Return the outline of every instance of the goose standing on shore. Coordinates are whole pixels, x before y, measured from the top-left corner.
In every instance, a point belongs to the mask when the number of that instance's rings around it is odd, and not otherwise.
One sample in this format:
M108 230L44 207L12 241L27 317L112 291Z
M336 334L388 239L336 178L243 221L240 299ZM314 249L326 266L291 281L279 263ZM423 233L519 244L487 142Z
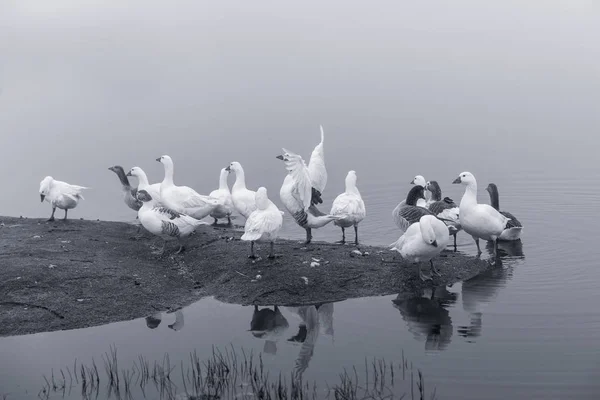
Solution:
M510 213L505 211L500 211L499 204L499 193L496 184L490 183L485 190L489 192L491 206L498 211L507 218L509 219L506 227L499 236L499 240L512 241L519 240L522 232L523 226L519 220Z
M315 204L320 204L323 202L321 198L326 186L328 176L325 165L324 148L324 131L322 126L320 126L321 136L321 141L314 149L309 160L308 169L313 189L316 191L315 195Z
M419 263L429 261L432 274L440 275L433 263L433 258L437 257L446 247L449 241L449 235L447 226L433 215L424 215L418 220L420 222L411 224L403 235L394 243L389 247L393 250L397 251L401 254L402 258L417 264L419 276L421 280L432 280L432 277L423 275Z
M428 206L428 209L439 218L443 219L448 227L450 235L452 235L454 239L454 250L457 251L456 238L457 233L462 229L460 224L459 215L459 207L454 203L452 199L448 197L442 198L442 191L437 181L429 181L424 188L431 193L431 201Z
M137 190L145 190L150 194L153 199L155 205L160 204L160 183L150 184L149 183L146 173L139 167L135 166L127 174L127 176L132 176L138 178L138 183Z
M239 162L233 161L226 169L227 172L234 171L236 178L231 190L231 197L234 208L240 214L247 220L250 215L256 208L256 192L251 190L247 189L245 179L245 173L243 168Z
M174 167L172 159L167 155L163 155L155 160L162 163L165 171L165 175L160 187L161 203L167 208L180 213L188 215L199 220L209 215L217 206L221 204L219 200L199 194L191 188L186 186L176 186L173 181Z
M320 228L335 220L343 219L343 216L336 216L324 214L317 209L314 204L321 196L316 193L311 181L309 171L302 157L283 149L284 154L275 157L285 162L288 173L280 190L280 198L286 209L293 217L299 226L306 230L306 239L305 244L309 244L312 239L312 229Z
M497 240L507 226L509 219L507 218L490 205L477 203L477 183L473 174L469 172L463 172L452 182L455 184L461 184L466 186L465 192L461 200L459 208L459 220L464 231L473 237L477 246L478 254L482 254L479 243L479 239L489 240L494 242L494 259L498 254L498 245Z
M425 188L427 183L425 179L422 175L416 175L410 183L410 184L424 187ZM424 199L419 199L416 205L427 208L427 207L429 203L428 193L426 191Z
M68 184L68 183L56 180L52 176L47 176L41 181L39 191L42 203L45 200L51 204L52 208L52 213L48 221L55 221L54 215L57 208L65 210L65 214L63 220L66 221L68 210L75 208L80 200L85 199L81 193L84 190L89 188L81 186Z
M255 241L263 240L270 242L270 250L269 259L275 258L274 247L274 243L283 224L283 217L281 212L272 201L269 200L266 188L260 187L257 191L255 197L256 209L251 213L246 221L244 229L245 233L240 239L251 242L251 253L249 258L255 259L254 245Z
M418 205L420 200L424 200L425 196L424 191L425 191L424 187L420 185L415 185L409 192L405 200L402 201L393 211L393 218L396 225L405 233L410 225L418 222L423 215L433 215L433 213L426 208Z
M345 229L354 226L355 234L355 245L359 245L358 236L358 224L366 217L366 210L365 205L357 186L357 177L355 171L349 171L345 181L345 192L339 195L334 201L329 215L338 216L343 216L344 218L333 222L335 225L340 227L342 231L342 237L341 244L345 244Z
M214 224L218 224L218 219L227 218L229 224L231 224L231 215L233 211L233 207L232 196L227 182L228 176L230 172L227 168L223 168L220 172L219 189L212 191L209 195L210 197L221 200L222 204L218 206L211 212L210 216L214 218Z
M138 199L144 203L138 212L138 216L142 226L151 233L164 239L162 250L157 254L164 255L167 240L177 240L179 243L179 248L175 254L179 254L185 250L182 239L188 236L200 225L207 225L207 223L193 218L190 216L168 208L155 205L151 196L146 190L140 190L137 195Z
M142 206L142 202L138 200L136 196L138 189L136 188L132 188L126 175L123 168L118 165L107 168L114 172L118 177L121 183L122 192L124 201L126 205L134 211L138 211Z

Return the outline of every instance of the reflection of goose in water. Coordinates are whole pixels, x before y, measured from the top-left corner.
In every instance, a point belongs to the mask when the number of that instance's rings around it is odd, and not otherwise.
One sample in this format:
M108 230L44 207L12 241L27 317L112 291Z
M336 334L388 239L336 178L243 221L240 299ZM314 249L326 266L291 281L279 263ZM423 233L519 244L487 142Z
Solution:
M406 322L409 330L418 341L425 341L425 350L441 351L446 349L451 341L453 330L452 322L447 307L456 302L457 295L448 291L446 286L429 289L424 290L422 294L416 297L406 297L400 294L392 301L395 308L399 310L403 318Z
M517 240L511 241L502 241L498 242L498 247L499 257L506 260L513 258L524 258L523 248L521 239ZM493 242L487 242L486 249L491 256L493 253Z
M162 320L162 315L159 311L153 315L145 318L146 324L149 329L153 329L157 328L160 324Z
M183 314L181 310L177 310L175 313L175 320L173 324L168 325L169 328L175 331L178 331L184 328L184 318Z
M260 309L255 305L250 327L253 336L260 339L265 339L263 351L268 354L276 354L277 350L276 343L280 336L287 330L289 326L288 322L276 305L273 310L266 308Z
M470 321L469 326L462 326L458 328L459 335L466 338L472 338L479 337L482 332L482 319L483 311L487 305L495 298L499 290L505 286L508 280L512 279L513 271L513 265L508 261L504 268L500 262L494 268L487 270L480 274L462 283L462 301L464 311L468 313L470 317ZM515 254L515 257L522 257L522 252L519 240L510 242L498 242L498 248L499 254L505 253L510 254ZM488 251L493 254L494 246L491 242L488 245ZM503 257L505 262L511 258Z
M321 304L297 307L285 307L297 314L301 319L297 334L288 339L288 342L301 344L300 350L295 362L294 374L296 379L301 379L303 374L307 369L312 358L317 340L320 333L333 337L334 333L333 322L333 314L334 308L333 303L321 303Z

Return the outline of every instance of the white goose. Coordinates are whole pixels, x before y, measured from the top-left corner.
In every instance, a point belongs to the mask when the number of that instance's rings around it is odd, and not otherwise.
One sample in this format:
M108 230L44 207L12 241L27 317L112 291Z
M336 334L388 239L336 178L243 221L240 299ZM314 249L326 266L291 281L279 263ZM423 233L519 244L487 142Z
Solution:
M216 207L210 215L210 216L214 218L214 224L216 224L220 218L227 218L229 224L231 224L231 215L233 211L233 206L232 197L227 181L230 171L227 170L227 168L222 168L220 172L219 189L212 191L209 195L210 197L221 200L223 204Z
M260 187L256 193L256 203L257 209L250 214L245 224L245 232L241 239L245 241L251 241L251 253L249 258L256 258L254 250L254 242L261 240L270 241L270 253L268 258L275 258L274 249L274 243L283 224L283 217L281 212L268 197L266 188Z
M283 149L284 154L276 157L284 161L289 174L286 177L280 190L280 198L286 209L293 217L298 224L306 230L306 240L305 244L309 244L312 239L312 234L310 230L322 227L335 220L339 220L345 218L342 216L336 216L324 214L317 209L314 204L320 196L312 186L309 171L302 157Z
M318 193L318 198L319 200L317 204L321 204L323 202L320 198L322 195L326 186L328 176L325 165L324 150L324 131L322 126L320 126L321 136L321 141L314 149L309 160L308 169L312 185L312 186Z
M465 192L461 200L459 208L460 217L459 217L461 225L464 231L472 236L476 243L479 255L481 253L479 239L489 240L494 242L494 258L497 257L497 240L507 226L509 220L490 205L477 203L477 183L475 177L469 172L463 172L452 182L455 184L462 184L466 186Z
M161 183L149 184L149 182L146 174L141 168L136 166L132 168L127 174L127 176L132 176L138 178L138 184L137 189L147 191L151 196L155 204L160 204L160 189Z
M164 165L165 173L165 177L160 186L161 202L164 206L176 212L186 214L196 219L201 219L209 215L218 205L222 204L219 200L199 194L191 188L186 186L176 186L173 181L174 167L172 159L168 155L164 155L156 159Z
M51 204L52 208L52 213L48 221L54 221L54 215L57 208L63 209L65 213L63 220L67 221L67 214L69 209L75 208L80 200L84 199L81 193L84 190L89 188L81 186L68 184L68 183L56 180L52 176L47 176L41 181L39 191L42 203L45 200Z
M138 199L144 203L138 212L138 217L142 225L146 229L153 234L164 239L162 250L158 254L164 254L167 240L177 240L179 243L179 248L175 254L182 253L185 249L181 239L189 236L199 225L207 225L207 223L193 218L190 216L165 207L155 206L150 194L144 190L140 190L137 195Z
M357 180L356 171L349 171L346 178L345 183L346 191L335 198L329 215L338 216L343 216L344 218L333 222L335 225L341 227L342 233L341 245L345 243L345 229L354 226L355 234L355 245L359 245L358 236L358 224L366 217L366 210L364 202L358 189L356 184Z
M440 276L433 263L433 258L437 257L446 247L449 241L449 235L447 226L433 215L425 215L420 218L418 223L411 224L406 231L390 248L399 252L403 258L413 263L417 263L419 276L423 281L432 279L432 276L424 276L418 263L429 261L432 273Z
M510 213L506 211L500 211L499 206L499 195L497 185L491 182L486 189L490 196L490 202L493 207L503 215L510 219L506 227L500 235L498 240L511 241L519 240L522 232L523 226L519 220L515 216Z
M256 199L255 201L256 192L251 190L247 189L245 181L245 174L244 170L239 162L233 161L226 169L226 171L234 171L236 178L231 190L231 196L233 205L237 212L247 219L254 210L256 210Z
M431 181L426 184L426 190L431 193L431 200L428 205L428 209L439 218L443 219L446 223L450 233L454 239L454 250L457 251L456 238L457 233L462 229L460 224L459 215L459 207L454 203L452 199L448 197L442 198L442 191L437 181Z

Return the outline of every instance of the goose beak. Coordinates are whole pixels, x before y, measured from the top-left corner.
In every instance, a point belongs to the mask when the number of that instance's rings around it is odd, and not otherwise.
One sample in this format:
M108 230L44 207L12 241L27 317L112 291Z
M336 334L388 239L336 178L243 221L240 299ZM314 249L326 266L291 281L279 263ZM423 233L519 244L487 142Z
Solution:
M41 202L43 202L45 198L45 195L44 194L40 194Z
M231 172L231 168L232 167L228 166L224 169L228 172Z
M284 156L283 155L279 155L275 157L280 160L284 160Z
M161 157L157 158L156 157L156 161L161 162Z
M434 240L431 244L435 247L439 246L438 245L436 240Z
M110 167L107 169L114 172L114 167Z
M415 179L411 180L410 184L415 184L414 180Z
M132 176L131 171L130 171L125 175L128 176Z
M455 184L459 184L463 181L461 181L461 177L460 176L458 177L451 183Z

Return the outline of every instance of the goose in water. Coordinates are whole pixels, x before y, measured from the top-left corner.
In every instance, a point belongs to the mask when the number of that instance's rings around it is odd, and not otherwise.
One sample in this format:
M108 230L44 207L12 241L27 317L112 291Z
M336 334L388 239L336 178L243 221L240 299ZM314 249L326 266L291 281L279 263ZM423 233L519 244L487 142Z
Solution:
M118 177L121 183L122 192L124 201L127 206L133 210L137 211L141 208L142 204L136 197L138 189L136 188L132 188L126 175L122 167L118 165L116 165L109 168L108 169L114 172Z
M231 224L231 215L233 211L233 207L232 196L227 183L228 176L230 172L227 168L223 168L220 172L219 189L212 191L209 195L210 197L221 200L222 204L218 206L211 212L210 216L214 218L214 224L217 224L219 218L227 218L229 224Z
M419 277L423 280L432 280L432 276L424 276L418 263L430 261L431 273L440 276L433 263L433 258L437 257L446 247L449 241L449 235L447 226L433 215L423 215L419 220L419 222L411 224L406 231L390 248L399 252L404 259L417 264Z
M503 215L509 219L506 227L499 236L499 240L512 241L521 239L520 238L523 227L520 221L510 213L505 211L500 211L499 206L499 194L497 186L493 183L490 183L485 190L489 192L490 198L491 206L498 211Z
M325 165L324 150L324 131L322 126L320 126L321 136L321 141L314 149L309 160L308 169L312 186L317 193L316 200L318 201L317 205L322 203L321 197L326 186L328 176Z
M494 258L497 258L497 240L501 234L507 227L509 219L500 213L490 205L477 203L477 183L475 177L469 172L463 172L452 182L455 184L461 184L466 186L465 192L461 200L459 208L459 219L462 227L465 232L473 237L477 246L478 254L482 254L479 243L479 239L489 240L494 242Z
M67 221L67 214L69 209L75 208L80 200L84 199L81 193L86 187L68 184L68 183L56 180L52 176L47 176L41 181L39 191L42 203L45 200L51 204L52 208L52 213L48 221L55 221L54 215L57 208L63 209L65 213L63 220Z
M424 200L425 197L424 192L425 191L424 187L420 185L415 185L409 192L405 200L404 200L393 210L393 216L395 224L405 233L410 225L418 222L423 215L433 215L433 213L426 208L418 205L420 200Z
M346 190L335 199L331 207L330 215L337 216L343 216L344 218L333 222L342 229L342 237L341 244L345 244L345 228L354 227L355 233L355 245L359 245L358 236L358 224L366 217L366 210L364 202L358 189L356 184L357 178L355 171L349 171L346 178L345 183Z
M442 198L442 191L437 181L431 181L426 184L425 189L431 193L431 201L428 206L428 208L432 213L446 222L450 233L454 239L454 250L457 251L456 236L461 229L459 218L459 207L454 203L452 199L448 197Z
M173 181L174 167L172 159L167 155L163 155L155 160L162 163L165 171L165 175L160 187L161 203L167 208L182 214L186 214L195 219L199 220L209 215L218 205L223 204L219 200L199 194L191 188L186 186L176 186Z
M298 224L306 230L306 239L305 244L309 244L312 239L312 229L320 228L335 220L342 220L344 216L327 215L319 211L314 204L320 200L320 195L312 185L308 169L302 157L283 149L284 154L275 157L285 162L288 173L280 190L280 198L288 212L290 213Z
M231 197L234 208L240 214L241 214L246 220L255 209L256 211L256 199L255 201L256 192L251 190L247 189L245 181L245 174L244 170L239 162L233 161L226 169L227 172L234 171L236 178L231 191Z
M425 187L427 182L426 181L424 177L420 175L416 175L410 183L410 184ZM427 208L427 207L429 203L428 195L429 194L425 193L426 198L425 196L423 199L419 199L417 203L418 206Z
M249 258L256 258L254 250L254 242L261 240L270 242L270 250L269 259L275 258L274 249L274 243L283 224L283 217L281 212L268 197L266 188L260 187L256 193L256 197L255 201L257 208L249 216L245 224L245 232L241 239L245 241L251 241L251 253Z
M160 183L150 184L149 183L146 173L139 167L135 166L127 174L127 176L132 176L138 178L138 185L137 190L144 190L148 192L151 196L156 205L160 204Z
M182 239L188 236L200 225L208 225L207 223L193 218L190 216L173 210L168 208L154 205L153 199L148 192L144 190L140 190L137 195L138 199L144 203L138 212L138 216L142 226L151 233L164 239L162 250L157 254L161 255L164 254L167 240L177 240L179 243L179 248L175 254L179 254L185 250Z

